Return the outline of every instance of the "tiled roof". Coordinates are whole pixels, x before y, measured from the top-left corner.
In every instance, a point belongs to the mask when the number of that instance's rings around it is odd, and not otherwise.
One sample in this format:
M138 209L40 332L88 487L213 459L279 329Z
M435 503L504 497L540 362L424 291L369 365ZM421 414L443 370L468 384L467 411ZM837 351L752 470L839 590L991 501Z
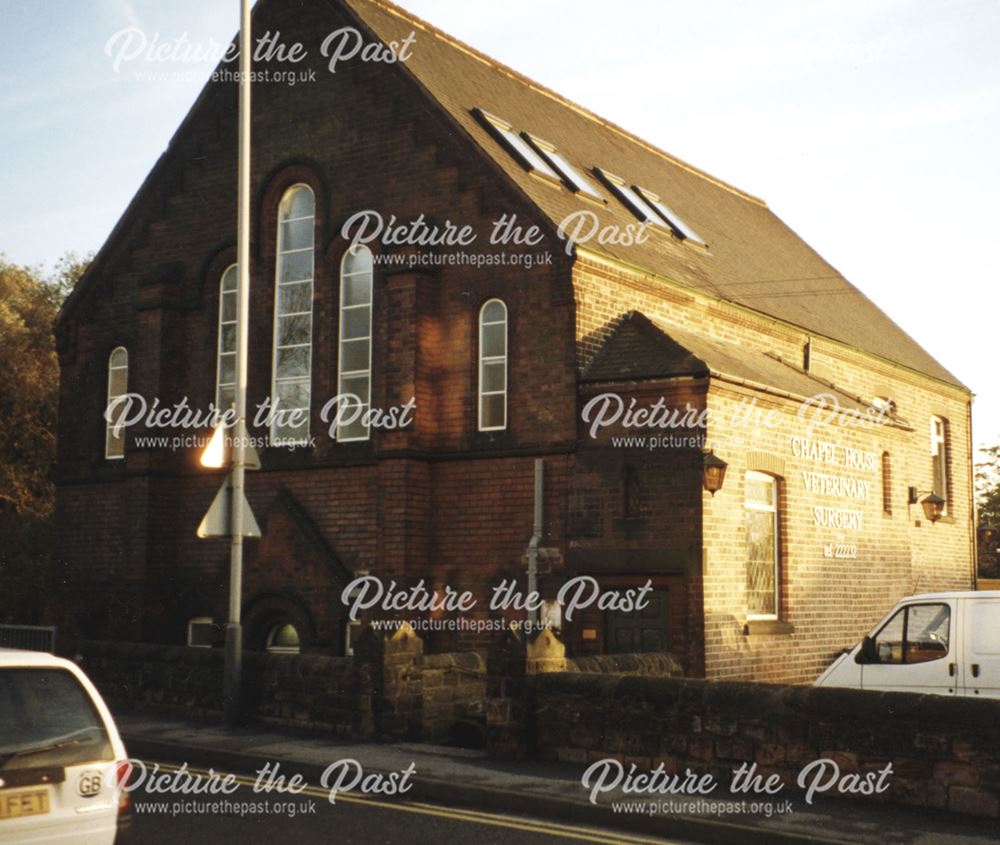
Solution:
M380 0L327 0L345 4L383 42L400 41L413 30L417 36L407 63L401 65L476 143L555 225L582 207L596 211L602 223L635 224L635 217L602 185L609 202L604 208L577 198L572 192L528 174L473 115L477 107L505 119L518 131L527 131L555 145L572 164L588 175L598 166L656 193L708 243L708 251L657 232L645 244L630 246L588 244L588 248L617 260L869 352L956 386L961 383L769 210L765 203L683 162L480 53L394 5ZM656 107L670 108L666 96Z
M869 409L862 402L827 382L771 355L743 347L707 339L703 336L675 327L658 326L640 312L629 312L594 357L580 379L585 383L627 381L684 376L711 376L775 390L796 398L825 397L824 405L831 404L830 396L835 398L838 407L863 414Z

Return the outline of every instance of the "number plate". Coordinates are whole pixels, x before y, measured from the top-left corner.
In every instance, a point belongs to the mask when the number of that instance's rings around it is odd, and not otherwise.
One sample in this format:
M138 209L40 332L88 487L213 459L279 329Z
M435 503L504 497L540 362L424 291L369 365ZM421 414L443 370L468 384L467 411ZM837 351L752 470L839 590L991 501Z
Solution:
M6 792L0 791L0 820L45 814L50 811L49 798L49 793L46 789L12 792Z

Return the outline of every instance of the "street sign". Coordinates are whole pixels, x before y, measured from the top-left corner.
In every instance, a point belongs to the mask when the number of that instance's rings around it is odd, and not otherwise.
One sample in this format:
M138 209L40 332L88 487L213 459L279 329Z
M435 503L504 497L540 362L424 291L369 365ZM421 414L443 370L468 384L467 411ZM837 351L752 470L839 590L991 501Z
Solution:
M230 509L231 491L231 476L227 476L226 480L216 495L209 509L197 529L197 537L202 538L214 538L231 537L231 513ZM242 494L243 522L244 528L242 536L256 538L261 537L261 532L246 497Z

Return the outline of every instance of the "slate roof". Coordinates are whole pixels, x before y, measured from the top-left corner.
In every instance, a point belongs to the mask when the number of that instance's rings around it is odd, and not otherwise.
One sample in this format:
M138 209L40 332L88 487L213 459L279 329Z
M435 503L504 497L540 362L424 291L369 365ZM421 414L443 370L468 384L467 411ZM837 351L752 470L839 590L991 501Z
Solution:
M584 207L596 212L603 224L634 225L635 217L591 172L597 166L657 193L708 243L708 250L657 233L645 244L626 247L591 243L588 248L643 270L869 352L960 388L966 387L772 213L762 201L691 166L470 47L385 0L313 0L328 6L348 8L361 27L384 42L401 41L413 30L417 38L407 62L383 66L410 75L455 124L555 226L570 213ZM579 170L596 182L608 201L604 207L577 198L570 190L530 175L472 114L477 107L509 121L518 132L527 131L553 144ZM165 153L154 167L79 284L63 304L58 321L65 321L99 274L114 243L123 238L143 196L151 190L166 157ZM198 111L206 106L209 82L184 122L199 118ZM653 100L650 107L665 107Z
M867 351L953 385L963 386L958 380L769 210L765 203L689 165L525 77L385 0L326 0L345 3L371 31L383 41L400 41L413 30L417 35L408 62L397 66L408 72L555 225L582 206L596 211L603 223L635 224L635 216L603 185L598 185L609 201L603 209L528 173L471 113L477 107L508 121L518 132L527 131L555 145L574 166L589 176L597 166L658 194L708 243L708 251L659 233L642 246L590 245L590 249L704 292Z
M696 377L711 376L774 389L798 398L832 395L840 408L865 414L868 409L858 398L770 354L735 345L707 339L703 336L674 327L662 327L654 323L642 313L633 311L628 313L591 361L579 380L583 383L633 381L686 375Z

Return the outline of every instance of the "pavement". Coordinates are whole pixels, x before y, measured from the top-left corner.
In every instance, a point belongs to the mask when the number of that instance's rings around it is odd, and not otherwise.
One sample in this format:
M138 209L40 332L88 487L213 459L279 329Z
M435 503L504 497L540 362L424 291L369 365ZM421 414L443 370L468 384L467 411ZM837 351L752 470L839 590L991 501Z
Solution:
M266 764L280 764L280 774L300 774L312 787L321 785L323 772L335 761L357 760L365 773L400 773L413 765L412 787L403 799L599 826L638 835L731 845L797 845L805 842L844 845L950 845L995 844L1000 838L998 822L916 807L820 796L811 807L793 796L776 796L730 813L712 796L702 801L684 798L607 795L593 805L581 783L582 766L494 761L481 751L423 744L386 744L343 741L319 735L256 727L229 730L221 726L133 714L115 714L129 754L134 758L187 764L191 767L253 775ZM632 804L642 800L643 809Z

